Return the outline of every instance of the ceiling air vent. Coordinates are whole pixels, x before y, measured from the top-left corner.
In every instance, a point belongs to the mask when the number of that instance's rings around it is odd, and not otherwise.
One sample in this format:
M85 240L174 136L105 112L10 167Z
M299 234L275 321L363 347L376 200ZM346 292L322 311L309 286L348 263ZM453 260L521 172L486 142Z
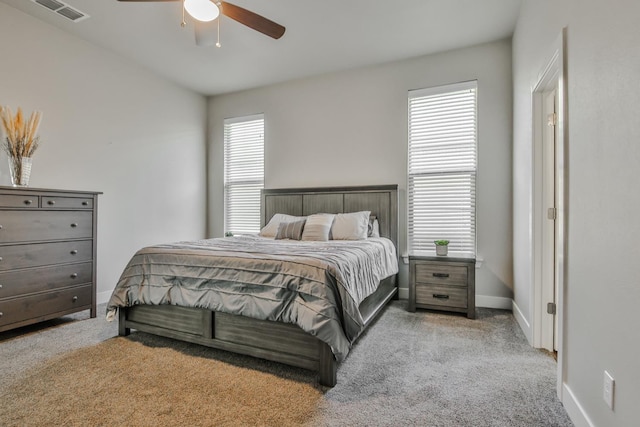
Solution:
M32 0L33 2L38 4L46 8L51 11L56 13L74 22L80 21L89 17L89 15L85 14L74 8L62 2L55 0Z

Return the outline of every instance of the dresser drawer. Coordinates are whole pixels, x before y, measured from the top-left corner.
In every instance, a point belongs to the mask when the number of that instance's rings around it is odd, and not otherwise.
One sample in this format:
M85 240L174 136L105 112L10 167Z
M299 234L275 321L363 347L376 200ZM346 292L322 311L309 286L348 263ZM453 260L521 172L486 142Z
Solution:
M61 242L49 243L27 244L22 244L7 246L0 246L0 271L22 268L34 267L65 263L91 261L93 257L92 244L92 240L85 240L83 241Z
M460 287L433 285L428 285L416 284L415 293L416 305L425 305L445 307L467 308L467 287Z
M5 208L39 208L39 196L29 195L16 195L0 194L0 207Z
M467 276L468 272L466 266L443 265L433 264L435 263L427 264L417 263L415 266L416 283L455 286L467 286Z
M93 223L92 212L86 211L49 211L39 210L37 211L4 211L0 217L0 243L4 243L51 240L66 239L91 238L93 233Z
M77 264L68 264L56 266L50 266L5 272L0 272L0 299L34 293L54 290L58 288L71 286L80 284L91 283L93 275L93 263L88 262Z
M31 319L43 319L59 313L74 311L81 308L90 306L92 302L92 285L71 287L49 292L0 301L0 329L4 326Z
M93 198L89 197L64 197L42 196L42 208L62 208L85 209L93 209Z

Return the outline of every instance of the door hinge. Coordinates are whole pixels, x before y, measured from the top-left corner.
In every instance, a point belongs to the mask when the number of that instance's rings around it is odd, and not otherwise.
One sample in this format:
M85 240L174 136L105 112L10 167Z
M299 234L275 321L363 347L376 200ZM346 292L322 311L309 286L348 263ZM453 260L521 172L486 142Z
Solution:
M549 220L556 220L557 216L557 209L555 208L548 208L548 210L547 215Z
M550 113L547 117L548 121L548 126L552 127L557 125L557 115L554 111L554 113Z
M547 305L547 313L553 315L557 314L556 313L556 304L552 302L549 302Z

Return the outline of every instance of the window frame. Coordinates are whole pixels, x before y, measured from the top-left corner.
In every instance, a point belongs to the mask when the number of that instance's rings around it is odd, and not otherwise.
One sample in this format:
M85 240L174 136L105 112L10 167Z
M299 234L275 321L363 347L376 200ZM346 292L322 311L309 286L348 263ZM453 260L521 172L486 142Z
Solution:
M478 164L478 87L477 80L468 81L408 91L407 178L407 241L408 253L416 255L435 255L434 240L450 240L449 256L475 257L477 252L477 186ZM463 98L465 90L471 93L473 111L465 113L463 107L456 111L463 115L460 124L465 125L464 129L473 131L471 145L465 140L469 137L458 137L453 130L449 136L453 141L439 143L441 147L434 149L439 144L423 134L417 137L421 130L415 125L415 99L428 102L429 98L435 103L439 96L460 93ZM424 209L425 197L416 197L416 185L426 187L430 185L437 201L431 211ZM425 107L425 114L418 118L425 121L429 120L429 115L438 117ZM459 191L451 193L450 200L445 200L450 193L437 193L438 189L447 191L447 188ZM439 220L442 224L425 228L423 224ZM446 107L456 107L456 101L451 101ZM435 156L435 160L429 160L428 156ZM457 202L458 208L450 207ZM424 157L419 162L415 157ZM451 222L457 216L459 221ZM420 144L413 140L420 139ZM421 218L416 219L416 212ZM421 208L415 206L422 204Z
M224 119L223 134L223 189L224 229L225 233L240 234L249 234L258 233L260 229L260 190L264 188L264 178L265 118L263 113L255 114ZM230 179L230 173L242 173L242 165L235 158L233 166L229 164L233 149L237 149L238 140L230 140L230 133L234 131L241 131L242 128L234 125L244 125L251 126L251 123L261 121L261 125L259 140L260 147L246 146L244 151L251 156L259 155L261 162L252 169L251 163L245 172L250 176ZM243 214L240 218L233 219L229 216L233 214L234 205L248 204L255 203L255 210L238 208L236 215ZM234 198L230 190L242 188L243 185L246 189L245 194ZM245 143L251 144L255 141L245 140ZM231 142L236 144L234 148L230 147ZM259 172L259 177L253 173ZM257 190L257 195L251 193ZM243 226L235 225L239 223Z

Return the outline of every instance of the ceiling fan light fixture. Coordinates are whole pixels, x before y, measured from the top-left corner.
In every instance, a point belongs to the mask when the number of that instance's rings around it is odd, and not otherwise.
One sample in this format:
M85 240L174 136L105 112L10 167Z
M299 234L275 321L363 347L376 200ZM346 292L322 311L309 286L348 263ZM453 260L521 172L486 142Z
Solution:
M206 22L212 21L218 17L220 12L218 6L210 0L184 0L184 6L185 10L195 19L199 21Z

